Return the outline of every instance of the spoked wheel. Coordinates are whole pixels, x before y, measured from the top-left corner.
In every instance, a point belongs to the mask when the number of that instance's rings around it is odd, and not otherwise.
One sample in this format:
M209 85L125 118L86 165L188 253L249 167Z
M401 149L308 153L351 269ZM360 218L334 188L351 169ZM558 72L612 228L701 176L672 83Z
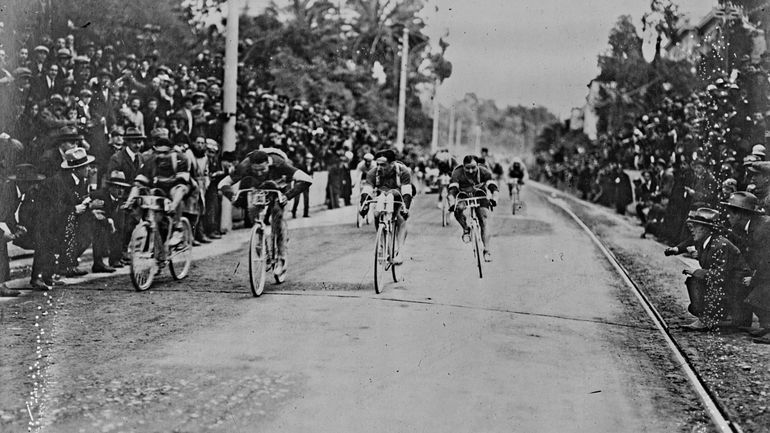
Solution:
M172 277L176 280L180 280L184 278L188 275L191 264L192 252L192 244L193 238L191 224L187 218L181 217L176 229L181 231L182 240L177 245L170 247L169 256L169 264Z
M398 282L397 271L398 266L392 262L395 258L398 253L397 246L397 237L394 232L388 241L392 244L390 249L391 253L391 264L390 266L393 279L394 282Z
M472 239L474 246L474 254L476 258L479 273L479 277L483 278L482 266L483 258L483 250L482 243L478 225L474 225L472 229Z
M129 245L130 263L130 275L133 286L138 291L144 291L150 288L154 279L157 269L157 264L155 254L155 235L151 231L149 225L146 221L142 221L134 228Z
M374 255L374 282L375 292L378 294L382 292L384 281L384 276L387 270L389 257L388 232L385 228L385 224L381 223L377 231Z
M257 297L261 295L264 289L266 277L267 259L268 255L266 237L263 228L260 224L255 224L251 231L249 246L249 269L250 287L253 295Z
M447 198L446 194L442 194L442 203L441 207L442 217L442 227L444 227L448 225L448 211Z

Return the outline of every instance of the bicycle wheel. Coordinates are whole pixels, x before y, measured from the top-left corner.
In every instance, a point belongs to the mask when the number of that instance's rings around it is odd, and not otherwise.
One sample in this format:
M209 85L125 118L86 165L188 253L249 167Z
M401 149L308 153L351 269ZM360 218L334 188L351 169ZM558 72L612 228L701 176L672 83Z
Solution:
M131 239L129 244L130 266L130 275L132 283L136 291L145 291L151 286L157 271L157 264L155 254L155 233L151 230L148 222L142 221L132 230Z
M184 278L188 275L191 264L192 248L192 242L193 238L191 225L189 221L186 217L181 217L177 229L182 231L182 239L180 243L170 248L169 255L169 265L172 276L175 280L180 280Z
M474 224L472 229L472 233L474 248L474 254L475 254L480 278L483 278L482 264L483 260L483 251L481 238L480 233L480 229L478 225Z
M398 252L397 247L397 237L394 232L389 241L391 245L390 251L392 252L389 256L392 261ZM398 282L397 272L396 270L398 266L392 263L390 267L393 279L394 282Z
M388 232L385 228L385 223L380 223L377 231L376 238L374 256L374 287L377 294L381 293L384 285L384 276L386 272L386 268L388 263Z
M260 296L263 292L266 278L267 258L267 251L266 238L261 224L255 224L251 231L249 246L249 277L252 294L256 297Z
M448 213L447 196L442 189L442 201L441 199L442 205L441 209L442 215L442 227L444 227L448 225Z

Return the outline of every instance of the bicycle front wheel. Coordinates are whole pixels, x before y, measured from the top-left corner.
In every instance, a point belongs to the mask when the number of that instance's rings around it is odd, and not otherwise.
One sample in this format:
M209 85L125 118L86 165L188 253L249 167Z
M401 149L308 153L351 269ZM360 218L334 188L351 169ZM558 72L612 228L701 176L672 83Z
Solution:
M182 240L176 245L170 248L169 261L170 271L174 280L180 280L184 278L188 275L191 264L192 250L192 242L193 238L191 225L189 221L186 217L181 217L176 229L181 231Z
M377 231L376 238L374 256L374 287L377 294L381 293L384 285L384 277L388 263L388 232L385 228L385 223L380 223Z
M448 212L447 195L442 192L442 202L441 200L442 205L441 209L442 215L442 227L444 227L448 225Z
M480 278L483 278L482 261L483 263L483 246L480 234L480 230L478 225L474 225L472 232L473 241L474 247L474 252L476 259Z
M390 237L389 241L391 245L390 251L391 251L390 257L391 261L391 265L390 265L392 276L394 282L398 282L397 270L398 266L397 266L392 262L398 253L397 248L397 237L395 233Z
M267 249L266 238L262 224L255 224L251 231L249 246L249 272L250 286L253 296L258 297L263 293L266 278L267 256Z
M157 264L155 254L155 233L152 231L148 222L142 221L136 226L132 232L129 245L130 265L130 275L132 283L136 291L144 291L150 288L154 279L157 269Z

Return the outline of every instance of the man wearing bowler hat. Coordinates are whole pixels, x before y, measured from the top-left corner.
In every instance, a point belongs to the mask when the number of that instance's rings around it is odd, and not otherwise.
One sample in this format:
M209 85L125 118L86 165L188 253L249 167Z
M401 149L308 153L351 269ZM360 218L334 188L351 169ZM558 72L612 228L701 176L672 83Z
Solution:
M13 242L26 249L33 249L35 245L28 242L32 235L28 232L33 228L23 225L20 213L21 206L29 192L37 183L46 178L38 173L32 164L20 164L15 167L14 173L5 178L12 184L5 185L13 187L13 193L8 197L8 201L0 208L0 297L8 297L17 296L19 292L8 288L5 284L10 278L9 258L7 248L7 242Z
M700 269L692 270L684 270L684 274L689 276L686 283L690 300L688 311L699 319L694 322L683 327L687 329L699 331L714 329L720 326L730 326L732 322L726 322L729 312L728 297L734 286L738 284L745 267L739 249L721 234L720 213L712 208L699 208L685 221L693 236L695 247L698 254Z
M770 333L770 217L765 216L758 210L757 197L750 193L744 192L736 192L724 203L731 228L731 237L736 245L740 248L747 262L751 272L743 281L743 286L738 294L744 298L746 305L736 313L742 327L753 335L759 337ZM752 312L757 315L759 322L759 329L751 329L752 317Z

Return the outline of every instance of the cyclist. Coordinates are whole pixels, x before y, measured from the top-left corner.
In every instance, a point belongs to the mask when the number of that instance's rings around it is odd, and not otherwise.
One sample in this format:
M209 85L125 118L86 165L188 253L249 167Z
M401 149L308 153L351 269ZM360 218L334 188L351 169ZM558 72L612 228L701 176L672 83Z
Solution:
M218 186L224 196L232 200L238 189L254 188L277 189L282 192L277 198L273 198L268 216L276 238L277 248L276 254L278 259L273 271L276 276L283 278L286 273L286 245L288 238L284 224L284 208L287 202L299 195L309 188L312 183L312 177L303 171L298 169L291 164L284 152L274 148L263 148L249 153L235 168L233 173L222 180ZM246 208L246 197L242 196L234 205L239 207Z
M174 223L178 222L182 212L181 208L183 200L190 190L190 165L184 154L172 149L172 143L168 138L158 137L155 142L152 149L144 155L144 162L134 180L134 184L124 205L125 209L134 204L135 200L140 194L140 188L153 188L160 189L171 202L167 213L174 218ZM167 233L166 218L160 213L155 213L159 229L156 233L158 237L158 244L160 244L163 234ZM176 246L183 240L181 231L174 230L169 241L169 246ZM161 256L157 259L163 266L165 251L161 247Z
M368 213L369 205L364 203L372 197L376 190L381 193L392 194L394 198L401 197L404 205L393 209L396 218L395 231L397 246L393 264L399 264L403 263L401 252L407 233L406 221L408 218L414 191L411 182L411 172L404 164L396 160L396 152L390 149L376 152L377 164L371 169L367 175L361 196L361 215L364 216Z
M451 177L453 171L458 164L458 162L454 156L450 153L448 149L440 149L433 157L433 162L438 170L439 193L438 196L438 207L441 208L442 195L441 192L442 185L440 184L442 176Z
M367 175L370 170L375 167L374 158L372 154L367 152L363 157L363 160L358 164L356 168L356 172L360 172L360 181L359 185L363 185Z
M480 201L480 205L476 210L484 246L483 255L486 262L491 262L491 254L489 250L490 235L487 222L491 210L498 202L498 186L494 180L492 172L485 166L478 163L477 158L472 155L468 155L463 158L463 164L454 169L449 187L449 210L454 213L456 219L463 229L462 239L465 243L470 242L470 228L467 224L464 212L465 207L462 203L457 204L457 197L459 193L472 197L484 197Z
M514 184L523 185L524 183L525 172L522 164L518 161L513 161L508 171L508 182L509 195L511 199L513 195Z

